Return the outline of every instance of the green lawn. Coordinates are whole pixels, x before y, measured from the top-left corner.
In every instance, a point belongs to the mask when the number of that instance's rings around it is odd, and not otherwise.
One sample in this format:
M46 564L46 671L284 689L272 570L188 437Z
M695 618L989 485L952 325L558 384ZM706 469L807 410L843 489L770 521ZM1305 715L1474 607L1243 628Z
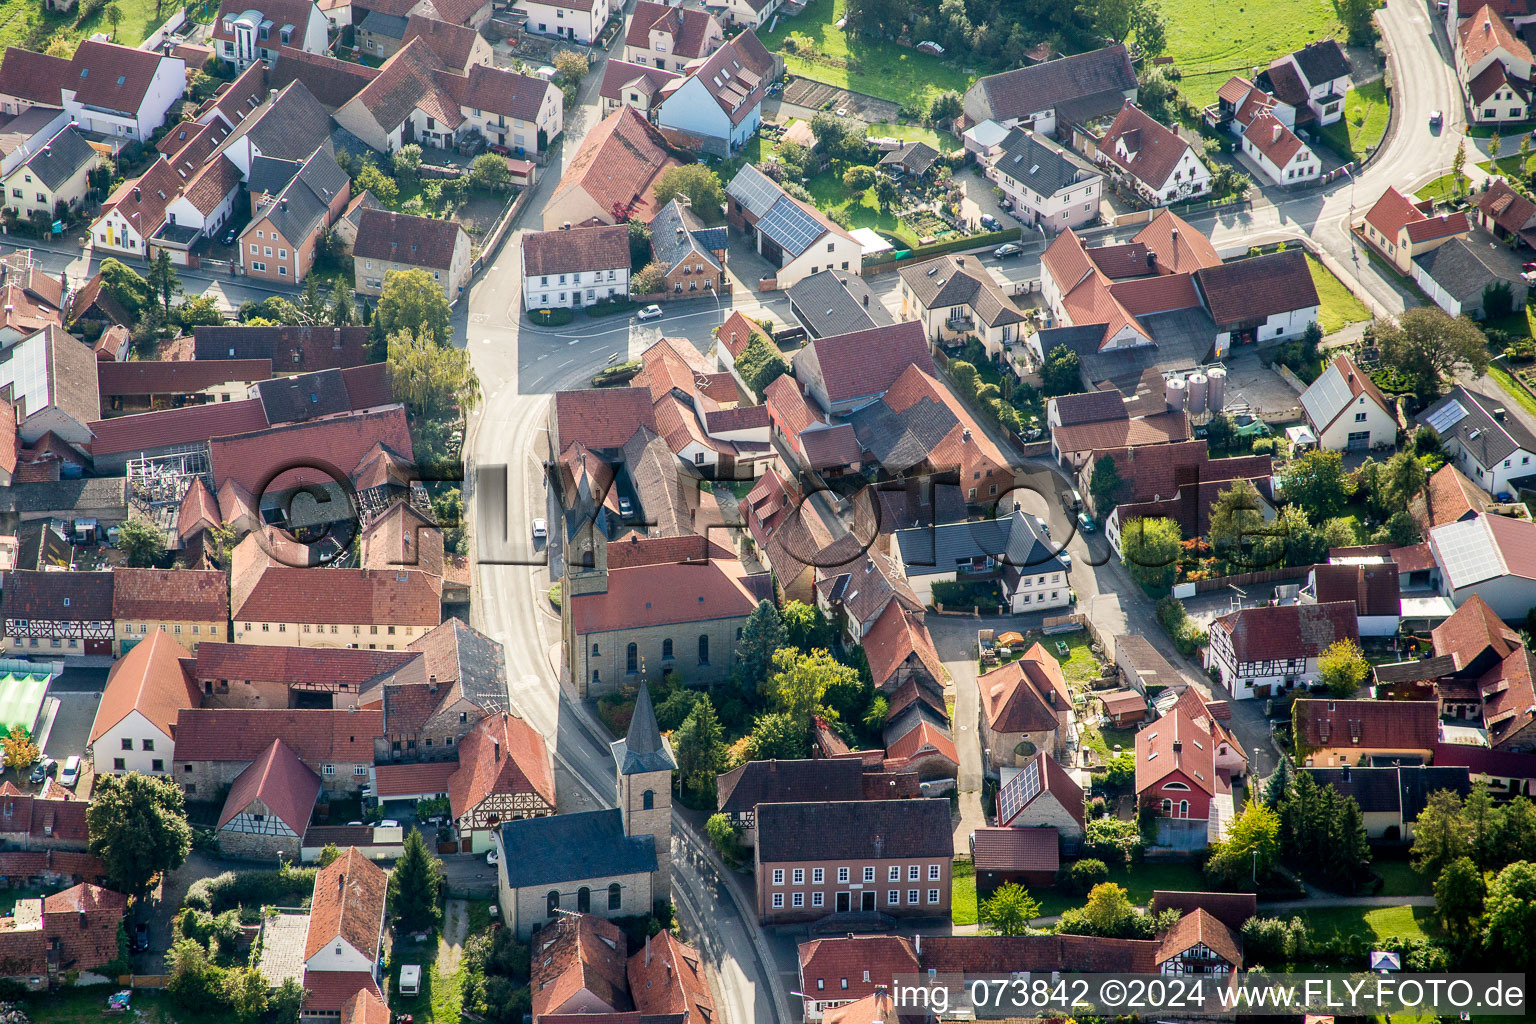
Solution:
M887 123L871 125L866 133L868 137L896 138L906 142L923 142L940 151L946 153L958 150L961 146L960 140L951 134L919 126Z
M1325 335L1334 333L1353 323L1371 320L1371 314L1367 307L1330 271L1317 259L1309 253L1307 261L1320 300L1319 323Z
M776 31L758 33L766 48L784 53L789 73L902 104L910 103L925 109L937 94L948 89L963 93L973 80L950 59L933 56L900 46L890 41L851 36L835 24L844 17L844 0L814 0L797 18L781 18ZM785 38L795 36L800 53L791 53L782 46Z
M156 991L135 990L131 1003L132 1009L130 1015L109 1015L106 1006L108 996L120 990L118 985L112 984L62 990L28 997L17 1004L26 1012L33 1024L99 1024L102 1020L117 1019L131 1020L136 1024L224 1024L229 1014L215 1012L204 1014L193 1012L172 1003L168 996Z
M1533 415L1536 415L1536 401L1504 370L1499 367L1490 365L1488 369L1489 376L1499 383L1500 387L1513 399Z
M0 46L22 46L30 43L30 48L42 50L54 35L61 34L72 40L81 40L96 32L112 33L112 28L101 11L77 28L75 24L76 12L65 14L42 11L41 4L11 0L0 5ZM156 20L154 0L116 0L122 16L117 28L115 41L128 46L137 46L180 5L172 3L164 4L162 17Z
M1418 199L1438 202L1452 198L1454 191L1452 174L1448 173L1432 180L1416 190L1415 195ZM1467 187L1463 178L1463 190Z
M1405 861L1376 861L1371 868L1384 879L1384 884L1378 895L1385 896L1409 896L1432 895L1432 885Z
M1154 891L1205 891L1210 887L1200 870L1187 862L1146 862L1128 867L1111 867L1107 881L1124 886L1132 903L1142 906L1149 904ZM1086 902L1086 897L1069 892L1064 886L1048 889L1032 890L1031 894L1041 903L1043 916L1055 916L1070 908L1081 906Z
M1314 41L1339 34L1340 28L1330 0L1240 0L1235 4L1219 4L1214 0L1164 0L1160 7L1167 26L1167 53L1182 74L1179 90L1199 108L1214 103L1217 91L1233 74L1249 74L1252 67L1268 65L1269 61Z
M1380 940L1392 937L1407 939L1426 938L1438 929L1434 919L1434 908L1423 906L1400 906L1396 907L1328 907L1298 912L1308 928L1310 937L1315 940L1351 936Z
M847 213L852 228L870 228L897 237L908 249L919 245L918 235L911 227L891 213L880 211L873 189L867 190L856 200L852 198L842 183L840 175L829 169L810 177L806 187L817 207L829 216L839 209Z
M1091 650L1088 634L1081 632L1075 634L1042 637L1039 641L1061 664L1065 678L1070 686L1080 686L1100 677L1101 671L1101 661ZM1065 655L1058 648L1057 643L1064 643L1068 646Z
M1343 158L1362 161L1373 147L1379 145L1388 127L1389 104L1384 82L1377 80L1349 90L1346 95L1345 117L1321 129L1322 136Z
M973 864L969 859L961 860L956 859L952 868L952 920L955 925L969 925L978 923L978 899Z

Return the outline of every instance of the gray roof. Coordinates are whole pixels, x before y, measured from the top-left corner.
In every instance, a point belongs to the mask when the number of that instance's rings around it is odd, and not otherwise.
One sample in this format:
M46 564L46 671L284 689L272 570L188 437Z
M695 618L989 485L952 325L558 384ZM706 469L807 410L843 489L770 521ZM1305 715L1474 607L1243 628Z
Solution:
M1445 789L1465 797L1471 790L1468 768L1462 767L1395 766L1301 769L1321 785L1329 785L1341 795L1353 797L1364 813L1379 812L1401 814L1403 822L1414 823L1425 807L1431 793Z
M408 19L371 10L361 22L359 28L364 31L394 39L402 39L408 24Z
M1402 815L1405 821L1414 822L1427 805L1430 794L1442 790L1454 791L1464 798L1471 792L1471 784L1468 768L1447 766L1418 766L1404 765L1398 767L1398 779Z
M832 758L750 761L718 777L717 786L718 809L724 812L747 813L761 803L815 800L857 800L863 797L864 764L858 759Z
M760 171L755 165L748 163L741 168L726 187L727 195L738 202L750 215L761 218L784 194L779 186Z
M658 864L652 835L625 836L620 812L617 808L505 821L500 828L501 860L511 888L602 879L655 871Z
M341 190L349 186L349 179L326 150L316 149L298 173L279 195L275 203L263 211L284 238L298 245L325 218L330 203Z
M994 163L996 169L1024 185L1037 194L1048 197L1097 175L1081 168L1061 151L1041 143L1032 132L1014 127L1008 134Z
M926 174L940 157L940 152L923 142L909 142L884 154L879 162L881 165L900 166L909 172L918 175Z
M304 160L329 141L331 130L331 117L301 81L294 81L279 92L275 100L268 102L243 120L226 142L226 149L239 137L248 137L255 148L263 155L284 159Z
M1351 68L1342 47L1336 40L1326 39L1311 43L1291 55L1305 78L1308 85L1314 87L1351 74Z
M675 770L677 766L668 743L660 734L647 684L641 683L626 739L613 742L612 749L621 774L625 775L649 772Z
M67 125L42 148L36 151L24 165L51 190L56 190L70 179L95 158L95 152L73 125Z
M902 799L892 800L774 803L760 805L757 814L758 862L842 861L859 859L952 858L954 850L949 805L946 799Z
M656 214L650 225L652 250L656 260L670 271L686 261L693 263L700 261L717 270L721 269L719 262L695 233L703 231L703 224L692 211L674 198Z
M965 112L974 122L989 119L1001 122L1024 118L1037 111L1052 110L1069 101L1110 92L1134 91L1137 87L1137 79L1124 44L1110 46L979 79L965 94Z
M1433 249L1412 259L1443 291L1463 305L1481 306L1485 289L1502 282L1512 289L1523 289L1520 260L1503 245L1491 241L1480 243L1476 239L1454 238Z
M1064 344L1079 355L1084 379L1093 387L1107 380L1123 391L1133 392L1148 368L1161 372L1190 369L1204 362L1213 348L1216 331L1214 320L1202 309L1191 308L1143 315L1138 318L1154 339L1155 345L1098 350L1104 334L1102 325L1053 328L1040 332L1040 343L1048 353L1056 344Z
M959 560L988 555L1005 567L1026 568L1033 572L1049 571L1065 572L1056 547L1039 533L1033 517L1020 510L1003 519L956 523L927 528L898 530L893 535L908 577L951 573Z
M1536 453L1536 438L1517 416L1507 411L1495 420L1494 409L1507 409L1511 403L1458 385L1439 401L1416 417L1417 422L1431 426L1444 441L1452 440L1469 452L1485 467L1493 467L1519 450Z
M127 477L108 477L104 478L79 478L45 482L23 483L0 489L0 513L37 514L47 512L69 513L75 510L122 509L124 519L127 514Z
M844 271L826 270L809 276L796 283L787 292L796 316L813 337L822 337L893 324L894 320L879 297L874 295L860 274Z
M871 453L888 474L897 474L920 464L959 422L953 411L943 404L925 396L901 412L896 412L883 400L872 403L852 413L848 419L862 449Z
M963 305L969 307L976 318L990 327L1023 322L1024 316L1008 299L979 261L968 262L965 256L945 255L927 262L903 267L900 272L904 282L926 309L945 308Z
M727 195L738 202L745 211L758 220L757 228L793 257L798 257L829 230L819 219L785 193L779 186L751 164L745 164L726 187Z
M252 194L276 194L289 183L303 166L303 160L282 159L265 156L258 156L253 160L247 182L247 191Z

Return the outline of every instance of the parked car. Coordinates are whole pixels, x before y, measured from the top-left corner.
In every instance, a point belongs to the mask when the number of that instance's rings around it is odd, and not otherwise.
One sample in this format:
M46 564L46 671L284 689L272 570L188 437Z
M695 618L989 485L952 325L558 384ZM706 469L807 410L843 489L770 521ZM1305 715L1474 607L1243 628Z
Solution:
M651 304L638 311L637 315L637 319L644 321L660 318L663 314L661 307L655 304Z
M223 245L228 246L234 245L238 236L236 230L232 228L223 235L221 240Z
M1080 530L1085 533L1095 532L1097 528L1093 518L1085 511L1078 513L1076 521Z
M988 214L982 214L979 219L981 224L990 231L997 231L1001 229L1001 223L994 217Z
M132 947L135 952L142 952L146 951L150 948L149 929L147 922L140 921L135 926Z
M547 524L545 518L534 518L532 526L532 535L534 539L543 539L547 537Z
M1022 251L1022 247L1015 243L1006 243L994 249L993 255L999 259L1003 259L1019 255Z
M400 827L400 824L398 820L390 819L383 819L378 823L378 827L385 828L391 828Z
M626 518L632 514L633 510L632 503L628 497L621 495L618 500L620 515Z
M79 780L81 758L77 755L71 755L67 759L59 776L59 781L62 785L71 787L77 784Z
M1429 116L1429 126L1432 128L1440 128L1443 122L1443 116L1441 111L1437 110L1433 110Z
M493 848L486 853L486 864L495 865L499 862L498 852Z
M57 769L57 763L55 759L48 757L41 757L33 766L30 777L30 781L35 784L40 784Z

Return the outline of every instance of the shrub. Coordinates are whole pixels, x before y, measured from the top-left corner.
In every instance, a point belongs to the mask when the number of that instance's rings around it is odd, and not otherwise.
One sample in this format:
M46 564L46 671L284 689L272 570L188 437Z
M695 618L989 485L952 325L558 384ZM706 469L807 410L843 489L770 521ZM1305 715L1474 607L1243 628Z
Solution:
M197 879L189 888L183 905L214 915L247 904L253 905L300 906L312 895L317 869L286 866L279 870L226 871L217 876Z
M1074 893L1086 895L1097 885L1108 879L1108 869L1104 861L1094 858L1078 860L1066 870L1066 883Z

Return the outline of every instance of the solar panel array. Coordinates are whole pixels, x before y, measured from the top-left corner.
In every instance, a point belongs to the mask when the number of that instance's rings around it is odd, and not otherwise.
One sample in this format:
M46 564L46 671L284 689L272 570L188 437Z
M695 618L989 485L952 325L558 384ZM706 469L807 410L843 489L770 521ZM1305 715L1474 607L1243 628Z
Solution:
M1042 784L1038 758L1032 760L999 791L998 800L998 824L1006 825L1041 792Z
M48 369L47 332L41 332L9 349L8 358L0 362L0 386L11 385L12 400L23 417L48 405Z
M761 218L785 195L780 188L754 166L747 164L734 176L727 188L727 193L753 216Z
M1505 568L1500 554L1481 517L1451 524L1435 529L1432 533L1433 542L1453 586L1458 588L1503 575Z
M1330 365L1303 394L1302 401L1308 415L1319 430L1326 428L1353 398L1351 391L1342 374L1336 366Z
M826 230L818 221L788 197L784 197L764 216L759 220L758 228L793 256L797 257L806 251Z
M1445 404L1426 419L1426 423L1438 434L1442 435L1467 415L1467 411L1458 400L1453 398L1448 400Z

